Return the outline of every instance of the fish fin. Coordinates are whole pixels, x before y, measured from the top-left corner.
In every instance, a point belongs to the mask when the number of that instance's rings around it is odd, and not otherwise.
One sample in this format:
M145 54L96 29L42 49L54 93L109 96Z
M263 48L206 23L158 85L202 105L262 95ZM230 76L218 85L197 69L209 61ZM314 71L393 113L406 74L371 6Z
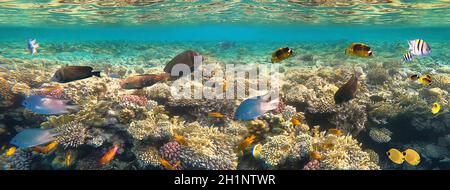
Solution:
M265 112L268 111L273 110L277 108L280 102L279 99L274 99L276 100L271 100L270 102L266 102L261 105L261 111Z
M101 71L95 71L91 73L93 74L92 75L94 76L101 77L100 72Z

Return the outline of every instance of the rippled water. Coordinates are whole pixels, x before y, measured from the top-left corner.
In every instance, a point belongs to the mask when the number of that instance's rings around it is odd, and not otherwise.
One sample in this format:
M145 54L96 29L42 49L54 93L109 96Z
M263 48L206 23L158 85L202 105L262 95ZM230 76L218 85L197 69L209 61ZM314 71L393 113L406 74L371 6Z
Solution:
M187 0L106 0L99 1L91 0L38 0L33 2L25 0L18 1L0 0L1 24L6 25L34 26L39 25L76 25L84 24L95 25L127 25L156 24L171 24L226 23L258 23L281 24L317 24L321 25L334 24L356 24L370 25L374 24L407 26L408 25L421 26L447 25L450 20L450 0L429 0L425 1L419 0L239 0L221 1Z

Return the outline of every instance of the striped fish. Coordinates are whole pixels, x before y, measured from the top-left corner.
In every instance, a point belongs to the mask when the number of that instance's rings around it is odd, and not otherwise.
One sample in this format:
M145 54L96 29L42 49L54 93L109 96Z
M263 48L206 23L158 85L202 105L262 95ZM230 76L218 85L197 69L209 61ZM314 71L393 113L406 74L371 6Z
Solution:
M408 42L409 46L409 49L412 54L418 56L425 56L431 53L431 49L430 47L424 40L420 39L415 39L417 40L412 40Z
M402 61L408 62L412 61L414 57L415 56L411 53L409 52L405 54L404 54L402 59L404 60Z

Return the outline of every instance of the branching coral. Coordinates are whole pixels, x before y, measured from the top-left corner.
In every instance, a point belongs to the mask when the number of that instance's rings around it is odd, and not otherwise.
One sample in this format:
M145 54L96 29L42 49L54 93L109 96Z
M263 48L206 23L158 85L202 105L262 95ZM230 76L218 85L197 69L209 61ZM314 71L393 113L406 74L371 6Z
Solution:
M56 137L60 143L61 144L66 148L70 147L75 148L81 145L85 144L86 140L90 137L87 127L80 123L76 122L70 122L63 125L57 127L56 130L59 135L57 136Z

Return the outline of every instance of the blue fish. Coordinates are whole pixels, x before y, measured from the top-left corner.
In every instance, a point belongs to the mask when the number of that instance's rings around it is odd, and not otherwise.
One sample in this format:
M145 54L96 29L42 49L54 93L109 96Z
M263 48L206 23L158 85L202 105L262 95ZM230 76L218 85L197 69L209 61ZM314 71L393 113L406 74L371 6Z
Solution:
M241 120L246 121L255 119L269 111L276 109L280 100L277 99L269 101L264 97L266 96L258 96L256 97L250 98L243 101L236 110L235 117L236 120Z
M18 133L15 137L14 136L10 142L13 145L19 148L27 148L36 146L49 143L50 142L54 141L54 137L58 135L58 134L54 133L56 134L51 133L51 129L26 129Z
M30 110L34 113L48 115L56 115L69 113L70 110L78 111L79 110L79 106L75 105L69 105L67 104L71 101L67 100L62 100L44 96L38 95L34 95L27 97L22 103L22 105L26 108Z

